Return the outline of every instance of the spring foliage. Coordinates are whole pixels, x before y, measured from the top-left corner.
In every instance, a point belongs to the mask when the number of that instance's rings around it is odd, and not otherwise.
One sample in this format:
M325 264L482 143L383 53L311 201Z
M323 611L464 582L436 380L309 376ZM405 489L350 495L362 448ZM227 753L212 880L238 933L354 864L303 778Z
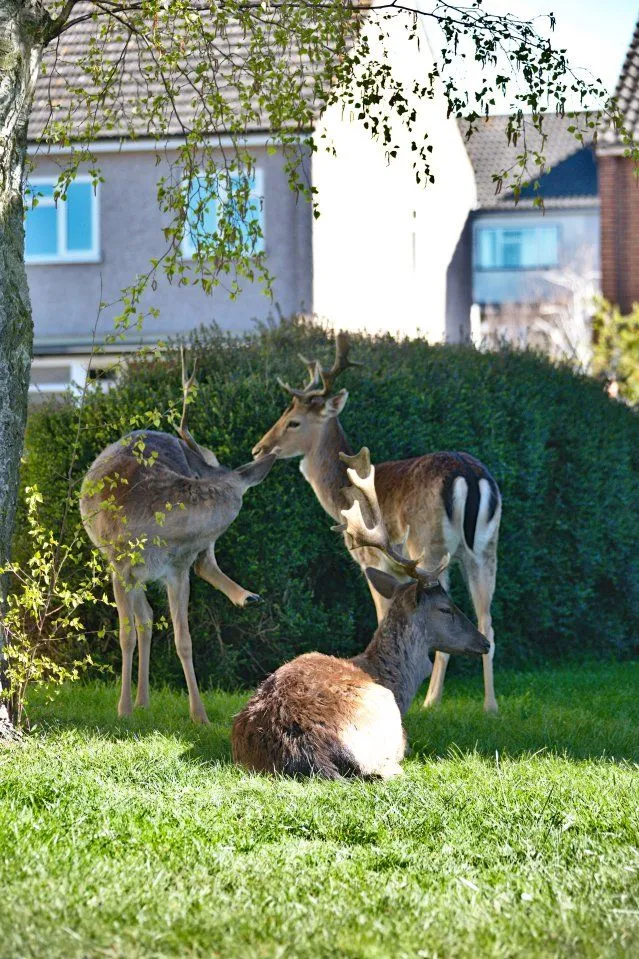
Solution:
M624 317L617 307L602 301L595 317L593 329L594 333L593 366L594 372L618 383L620 396L631 405L639 406L639 304L635 304L632 312Z
M354 446L369 445L374 463L442 449L467 449L485 462L501 486L504 503L494 620L499 662L515 664L586 653L623 655L632 652L639 612L639 418L621 404L609 400L598 383L528 352L481 353L469 347L431 346L424 342L353 336L352 356L366 365L343 375L351 396L341 419ZM241 515L217 544L219 563L229 575L264 597L266 603L256 609L236 610L223 595L193 576L190 611L196 669L202 682L229 685L253 683L289 657L312 649L349 656L364 647L374 627L373 605L361 575L293 461L278 462L265 482L248 493ZM276 383L276 375L300 383L306 373L296 356L298 352L328 360L332 352L331 336L321 327L292 321L237 340L214 329L202 329L191 343L199 356L199 389L188 420L196 440L215 451L223 465L236 466L250 459L251 447L282 412L286 402ZM78 433L78 410L71 401L43 407L31 414L23 481L43 491L42 522L55 530L65 508L70 451L76 434L80 436L77 459L71 470L75 497L85 468L105 445L135 427L170 429L180 391L179 352L171 350L161 359L132 365L114 390L88 395ZM96 663L119 661L113 608L101 603L87 607L86 631ZM151 665L153 679L179 680L180 672L167 629L156 635ZM91 553L86 537L77 540L72 557L78 579L84 577ZM23 522L19 523L16 552L26 562L32 545ZM150 600L159 618L167 613L163 590L150 587Z

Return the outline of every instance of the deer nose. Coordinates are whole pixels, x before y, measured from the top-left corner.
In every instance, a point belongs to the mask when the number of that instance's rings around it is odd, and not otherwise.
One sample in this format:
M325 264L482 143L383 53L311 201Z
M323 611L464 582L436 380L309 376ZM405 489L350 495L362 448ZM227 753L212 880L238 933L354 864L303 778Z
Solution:
M262 455L265 455L266 452L262 446L261 443L257 443L253 448L251 452L254 458L257 458Z

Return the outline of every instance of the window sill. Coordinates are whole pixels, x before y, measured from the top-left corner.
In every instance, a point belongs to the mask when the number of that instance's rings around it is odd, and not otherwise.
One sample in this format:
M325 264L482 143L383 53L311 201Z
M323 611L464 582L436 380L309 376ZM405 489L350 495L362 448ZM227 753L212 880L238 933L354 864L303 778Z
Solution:
M553 265L533 266L519 266L515 267L511 266L485 267L474 265L474 270L479 273L485 274L504 273L525 273L546 272L551 270L562 269L558 263Z
M83 254L59 256L48 255L36 256L25 256L25 266L48 265L67 265L90 264L102 263L102 257L100 253L94 254Z

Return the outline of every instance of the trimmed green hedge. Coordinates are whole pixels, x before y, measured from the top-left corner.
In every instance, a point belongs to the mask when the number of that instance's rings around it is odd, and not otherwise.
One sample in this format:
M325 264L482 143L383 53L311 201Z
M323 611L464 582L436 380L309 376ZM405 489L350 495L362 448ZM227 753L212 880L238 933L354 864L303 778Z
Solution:
M636 649L639 624L639 416L608 398L597 383L527 352L480 353L470 347L430 346L425 342L353 336L352 356L365 362L364 369L348 371L342 378L351 395L341 420L354 446L369 445L374 462L442 449L468 450L485 462L501 486L504 504L494 616L498 663L516 665L573 654L628 655ZM230 685L253 683L291 656L312 649L350 655L364 647L374 627L373 606L363 579L293 460L277 463L264 483L247 493L241 514L217 545L220 565L229 575L267 599L260 608L238 611L219 593L193 576L190 615L197 671L203 683ZM250 448L283 410L286 402L276 383L276 374L297 383L306 375L296 353L332 359L332 340L323 328L290 321L239 340L208 328L193 338L199 357L199 394L190 411L190 425L198 441L214 450L223 464L236 466L250 459ZM179 357L173 351L162 361L136 363L113 391L89 396L80 430L80 454L74 475L78 479L101 448L129 430L134 414L152 426L147 411L167 409L180 395ZM55 530L64 509L70 451L77 428L77 412L71 402L38 408L29 418L23 483L37 484L45 496L44 517ZM170 630L154 639L153 680L179 680L180 666L170 647ZM113 633L95 650L98 661L120 661ZM114 623L114 611L106 606L89 612L89 627ZM157 614L168 615L164 591L152 586L150 598ZM17 532L17 555L29 554L23 521ZM159 428L170 429L164 415Z

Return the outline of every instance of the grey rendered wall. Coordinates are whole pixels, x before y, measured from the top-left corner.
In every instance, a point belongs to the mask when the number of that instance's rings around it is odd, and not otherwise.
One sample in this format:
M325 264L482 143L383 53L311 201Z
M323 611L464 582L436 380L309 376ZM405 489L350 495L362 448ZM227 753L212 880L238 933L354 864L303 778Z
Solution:
M475 213L473 217L473 245L478 229L482 227L506 227L510 229L534 225L559 227L560 266L552 270L555 280L562 271L586 276L599 273L599 208L594 207L585 209L534 211L516 211L508 213ZM557 285L549 282L551 271L538 270L480 270L475 267L473 271L473 301L481 305L500 304L532 303L550 299L557 294Z
M446 343L460 343L469 342L471 335L471 323L470 316L472 301L472 223L470 215L465 223L446 273Z
M100 205L101 263L64 265L29 265L28 270L37 346L53 350L87 342L95 322L100 298L108 302L117 298L120 290L147 268L151 257L160 255L164 248L163 221L157 207L155 184L163 169L155 165L153 152L125 152L98 156L105 181L101 186ZM312 217L309 204L289 191L280 154L268 155L264 148L255 148L255 156L264 173L265 242L269 268L276 278L273 299L267 298L257 284L246 284L237 300L232 301L221 287L208 296L198 287L177 287L162 280L146 302L160 307L160 317L145 320L144 339L157 339L214 321L234 333L251 328L253 318L264 319L278 307L286 315L302 309L312 310ZM56 175L61 159L48 157L37 161L34 175ZM109 332L116 310L107 310L101 319L101 332ZM139 332L130 336L140 341Z

